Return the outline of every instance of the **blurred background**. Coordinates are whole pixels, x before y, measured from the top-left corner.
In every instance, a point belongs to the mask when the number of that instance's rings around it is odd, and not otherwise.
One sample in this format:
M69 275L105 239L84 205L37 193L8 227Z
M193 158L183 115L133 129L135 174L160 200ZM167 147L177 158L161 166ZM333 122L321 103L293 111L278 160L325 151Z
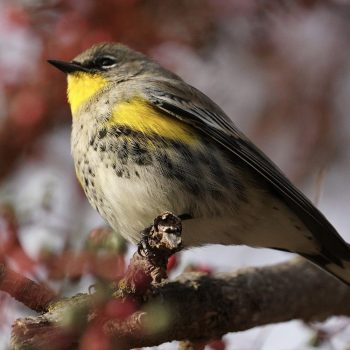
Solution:
M123 269L124 260L106 259L109 269L91 264L91 255L86 254L86 239L97 236L95 228L105 224L88 204L75 178L70 152L70 113L66 100L66 78L46 63L47 59L70 59L94 43L102 41L118 41L148 54L204 92L223 108L236 124L283 169L290 179L312 199L345 238L350 242L350 116L350 3L346 0L274 0L66 0L0 0L0 258L16 270L66 295L85 290L102 271L112 274ZM347 318L334 318L323 324L307 325L297 321L258 328L225 336L226 349L238 350L342 349L350 349L350 324ZM228 271L241 267L274 263L292 258L286 253L242 247L222 247L216 246L186 251L178 259L177 273L190 265L198 269L214 271ZM29 310L0 292L0 349L7 349L11 325L17 317L30 314ZM124 253L122 242L114 242L113 249ZM164 344L158 349L176 349L176 344Z

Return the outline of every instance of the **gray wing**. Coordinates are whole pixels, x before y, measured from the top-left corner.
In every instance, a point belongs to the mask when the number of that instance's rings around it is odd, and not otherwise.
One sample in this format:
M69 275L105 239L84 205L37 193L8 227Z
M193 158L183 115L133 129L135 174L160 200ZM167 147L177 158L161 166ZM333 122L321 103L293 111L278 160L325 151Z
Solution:
M342 260L350 261L350 249L334 228L317 208L284 176L277 166L240 132L226 115L217 105L201 92L181 81L159 80L155 83L151 81L145 89L145 98L151 102L153 106L180 120L193 126L222 146L234 157L238 158L252 170L264 179L271 191L286 203L304 223L319 243L321 248L322 261L314 261L322 266L331 262L343 267ZM317 257L309 257L313 261Z

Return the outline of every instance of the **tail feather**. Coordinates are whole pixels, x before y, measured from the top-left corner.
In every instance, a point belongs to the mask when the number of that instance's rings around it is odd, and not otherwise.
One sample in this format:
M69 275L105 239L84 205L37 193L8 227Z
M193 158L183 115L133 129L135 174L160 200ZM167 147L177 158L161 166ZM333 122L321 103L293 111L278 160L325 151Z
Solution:
M343 260L335 259L326 255L323 252L319 254L299 254L301 255L332 275L344 283L350 286L350 260ZM350 256L350 249L348 244L346 244L349 249L349 258Z
M317 208L310 203L311 207L310 211L305 211L294 205L292 207L296 213L313 235L319 245L320 253L312 254L298 253L303 256L348 285L350 285L350 245L343 239L332 225Z

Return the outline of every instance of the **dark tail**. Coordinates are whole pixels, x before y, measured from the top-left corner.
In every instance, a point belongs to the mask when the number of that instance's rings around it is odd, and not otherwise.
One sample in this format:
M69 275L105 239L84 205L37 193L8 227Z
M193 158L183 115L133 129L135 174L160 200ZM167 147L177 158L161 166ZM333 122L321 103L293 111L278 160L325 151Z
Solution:
M342 240L342 244L344 245L342 257L335 256L323 247L323 250L318 254L308 255L310 254L299 254L312 262L331 274L341 281L350 286L350 245L343 241L339 236L335 237L333 235L333 239L336 238L337 239L338 237ZM346 253L345 249L349 250L348 251L348 255L346 257L345 253Z

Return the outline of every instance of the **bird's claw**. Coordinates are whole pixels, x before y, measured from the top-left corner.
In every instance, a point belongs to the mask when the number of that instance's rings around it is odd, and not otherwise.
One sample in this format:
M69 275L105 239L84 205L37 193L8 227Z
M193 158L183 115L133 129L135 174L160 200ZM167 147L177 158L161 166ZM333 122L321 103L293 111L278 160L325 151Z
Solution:
M150 245L149 242L149 236L152 226L151 226L141 231L141 240L139 241L137 250L139 255L142 257L149 258L151 258L155 256L155 252L154 254L153 249Z

